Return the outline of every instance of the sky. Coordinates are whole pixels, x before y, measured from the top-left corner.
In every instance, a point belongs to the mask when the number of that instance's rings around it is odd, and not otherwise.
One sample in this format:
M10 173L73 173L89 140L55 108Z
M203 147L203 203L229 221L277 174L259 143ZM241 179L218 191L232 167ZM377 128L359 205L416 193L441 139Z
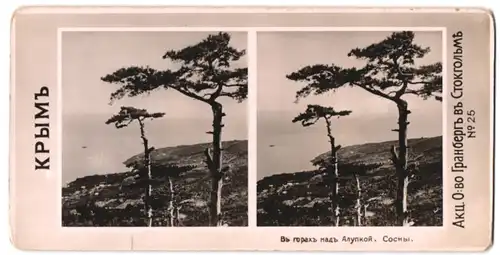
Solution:
M259 111L300 111L309 102L342 108L347 106L356 114L384 114L392 110L392 103L372 95L361 89L342 89L336 92L335 96L328 94L324 96L311 97L307 99L302 99L300 104L294 104L295 94L301 87L300 83L286 79L285 75L298 70L306 65L315 64L329 64L334 63L339 66L346 67L360 67L365 62L348 57L347 53L355 47L363 47L382 40L392 32L341 31L337 32L258 32L258 94L259 98L258 107ZM430 53L416 62L417 65L434 63L442 61L442 45L441 32L415 32L415 38L414 42L422 46L431 48ZM409 96L407 99L413 110L427 110L440 108L440 104L432 101L423 103L419 98Z
M166 118L183 118L192 116L203 117L199 113L204 111L206 107L203 103L193 103L193 100L173 91L157 92L150 95L144 101L144 97L126 98L113 106L108 106L110 93L117 89L118 85L102 82L100 78L122 67L133 65L142 66L148 65L153 68L160 69L168 69L173 67L172 63L162 58L166 51L173 49L180 49L200 41L208 36L211 32L64 32L62 37L63 95L63 114L83 114L87 113L94 114L98 113L111 114L118 111L120 105L128 105L142 107L152 111L167 111ZM245 32L231 33L231 46L240 49L246 49L247 39ZM231 100L225 100L227 114L246 112L246 105L237 103ZM245 54L239 61L235 63L234 67L246 67L247 58ZM182 106L182 110L168 111L167 103L169 105Z
M346 55L354 47L364 47L387 38L391 32L338 31L334 32L259 32L257 44L258 79L257 146L258 168L257 179L274 174L307 170L312 170L311 159L329 150L325 124L314 125L306 128L297 123L292 123L293 118L305 110L308 104L317 104L334 107L335 110L349 110L353 112L348 116L333 120L332 127L337 142L344 146L363 143L396 140L398 135L390 130L397 127L397 109L394 103L369 93L359 88L342 88L333 93L316 96L312 95L295 103L295 94L304 84L289 80L284 76L312 64L334 64L344 67L359 67L363 65L363 61L352 59ZM408 134L409 138L438 136L442 134L442 103L432 99L424 100L411 95L404 97L408 102L411 113L409 117L410 124ZM415 32L414 43L432 49L424 58L416 61L417 65L429 64L442 61L442 41L441 32Z
M149 95L122 99L109 106L109 96L120 86L103 82L99 78L122 67L134 65L141 66L148 65L153 68L164 69L172 68L172 63L161 58L167 50L180 49L198 42L207 37L210 32L64 32L62 38L62 65L63 175L63 184L82 176L127 171L122 164L128 158L142 152L142 146L137 123L133 123L129 126L118 130L112 125L105 125L106 120L118 112L121 106L132 106L146 109L151 112L165 112L165 117L146 122L146 133L151 145L159 148L184 144L193 144L210 141L211 137L206 132L212 129L211 124L212 114L209 106L171 90L155 91ZM222 136L223 140L247 139L247 102L239 103L230 99L221 99L226 115L223 121L225 125ZM246 33L230 33L231 37L230 45L240 50L246 49L247 40ZM247 57L243 56L238 62L234 62L234 67L247 67Z
M166 112L166 117L146 123L146 133L153 146L158 148L183 144L192 144L210 141L210 136L205 133L211 129L211 111L205 104L186 97L174 91L156 91L148 96L122 99L113 105L109 105L109 96L119 86L102 82L100 78L122 67L134 65L163 69L172 68L172 63L162 59L163 54L169 49L180 49L206 38L209 32L65 32L62 37L63 129L63 182L71 181L80 176L126 171L122 162L143 150L137 125L118 130L103 123L123 105L145 108L154 112ZM283 172L292 172L310 168L310 159L328 150L323 126L304 128L297 124L292 124L290 120L311 103L333 106L338 110L352 110L352 114L334 122L333 129L340 144L345 145L396 139L394 132L390 132L397 122L396 108L392 103L356 88L340 89L334 94L312 96L295 103L295 92L301 88L301 84L286 79L285 75L310 64L331 63L346 67L358 66L363 63L347 58L347 52L354 47L362 47L389 36L389 32L258 32L257 52L248 50L246 32L231 33L231 46L247 50L247 54L257 54L257 135L258 177ZM411 109L409 137L434 136L442 134L441 103L431 100L426 101L409 96L408 101ZM247 139L247 102L239 104L230 99L223 102L227 116L224 120L223 140ZM437 32L416 32L415 43L431 47L431 52L416 64L427 64L441 61L441 34ZM243 57L234 67L246 67L247 57Z

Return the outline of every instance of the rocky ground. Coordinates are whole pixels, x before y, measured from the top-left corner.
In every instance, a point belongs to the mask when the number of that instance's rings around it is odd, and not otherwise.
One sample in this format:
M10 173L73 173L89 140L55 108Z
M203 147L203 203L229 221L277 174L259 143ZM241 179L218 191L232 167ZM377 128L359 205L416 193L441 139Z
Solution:
M330 190L328 174L321 170L312 170L294 173L274 175L264 178L258 182L258 226L330 226L332 221L329 196ZM396 141L380 142L344 147L339 152L340 170L348 172L352 169L361 165L371 165L365 175L361 176L360 181L363 192L362 199L363 203L367 205L365 226L391 226L394 221L394 202L396 182L394 168L391 162L389 149ZM418 165L413 175L410 179L408 200L411 220L414 226L442 226L442 136L437 137L413 139L409 139L410 159L418 158ZM346 226L353 225L354 207L356 199L355 179L348 175L344 175L340 182L340 193L341 225ZM312 160L313 164L329 156L328 151Z
M146 221L142 197L144 193L143 189L133 185L134 180L132 172L125 172L112 174L87 176L75 180L62 189L63 226L146 226ZM179 226L208 226L208 211L207 204L210 187L210 182L203 152L210 144L197 144L157 149L151 155L153 163L159 164L166 163L179 166L191 166L188 171L183 172L173 180L176 197L176 203L181 205L179 209ZM248 221L247 210L248 193L247 182L247 141L228 141L223 143L223 161L231 167L225 179L222 194L222 202L223 220L226 226L246 226ZM167 226L167 210L170 194L167 182L153 185L153 197L152 206L154 210L154 226ZM140 160L143 155L139 154L130 158L123 164L130 165Z

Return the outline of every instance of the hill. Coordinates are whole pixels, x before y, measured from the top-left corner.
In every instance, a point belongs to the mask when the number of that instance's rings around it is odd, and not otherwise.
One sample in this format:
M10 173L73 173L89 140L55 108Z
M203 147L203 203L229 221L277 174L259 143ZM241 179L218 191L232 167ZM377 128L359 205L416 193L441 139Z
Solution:
M75 180L62 189L63 226L145 226L142 197L143 189L125 184L133 174L129 172L111 174L86 176ZM167 164L181 166L193 166L192 170L181 173L179 177L173 181L178 202L183 204L179 211L179 217L183 226L208 226L208 211L207 204L210 187L210 182L203 151L212 144L204 143L204 144L184 145L157 149L151 153L152 164ZM247 210L248 191L247 186L248 167L247 156L247 141L235 140L222 142L223 154L223 162L232 166L226 176L222 190L222 203L223 221L229 226L246 226L248 221ZM165 226L168 202L170 193L166 182L153 186L152 197L152 206L154 210L154 226ZM143 154L138 154L125 161L124 165L129 166L133 164L142 162Z
M295 173L278 174L266 177L259 181L257 185L258 221L259 226L330 226L332 221L330 206L328 174L321 170L309 170ZM389 150L397 141L383 142L349 146L342 148L338 151L340 169L346 171L351 167L361 164L373 164L378 165L372 169L368 169L367 174L360 178L361 185L363 192L362 199L367 205L367 226L390 226L394 220L394 209L393 205L395 194L396 180ZM410 160L418 156L418 169L410 179L408 200L411 219L414 221L414 226L442 226L442 136L428 138L408 139ZM353 225L355 195L356 191L354 178L347 176L340 180L340 193L341 225ZM326 152L314 158L311 163L317 162L329 156L331 152Z

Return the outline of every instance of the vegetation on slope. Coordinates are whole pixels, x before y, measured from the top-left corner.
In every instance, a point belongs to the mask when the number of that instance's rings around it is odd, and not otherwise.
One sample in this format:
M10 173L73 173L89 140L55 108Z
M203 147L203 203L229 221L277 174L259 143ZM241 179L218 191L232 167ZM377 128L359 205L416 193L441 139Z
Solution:
M146 226L146 220L142 198L144 191L140 188L133 185L133 174L129 172L103 175L96 175L79 178L68 184L62 191L63 226ZM157 149L151 153L152 163L158 165L193 166L173 180L177 203L181 205L179 212L180 226L207 226L209 217L207 201L209 201L210 181L203 151L211 145L206 143L204 144L186 145ZM247 141L240 141L236 140L223 142L223 162L230 166L222 191L222 202L223 222L228 226L246 226L248 221L247 216L247 202L248 198L247 179ZM152 194L152 206L154 210L154 219L153 226L167 226L167 210L170 194L167 182L154 184ZM138 154L125 161L126 166L140 164L143 154Z
M258 226L332 226L332 220L329 196L330 191L328 175L324 170L315 170L292 173L279 174L263 178L258 183ZM361 176L362 200L367 206L365 226L389 226L393 225L395 214L393 205L395 196L396 179L394 167L391 162L389 148L398 141L362 144L342 148L338 152L340 162L339 169L348 172L350 168L354 167L360 164L375 164L380 166L368 170L366 175ZM442 226L442 136L429 138L409 139L410 159L418 157L418 167L410 179L408 200L410 216L414 226ZM340 179L340 190L341 226L352 225L355 214L354 206L356 192L355 179L349 176ZM317 162L328 157L330 153L326 152L313 159L313 163Z

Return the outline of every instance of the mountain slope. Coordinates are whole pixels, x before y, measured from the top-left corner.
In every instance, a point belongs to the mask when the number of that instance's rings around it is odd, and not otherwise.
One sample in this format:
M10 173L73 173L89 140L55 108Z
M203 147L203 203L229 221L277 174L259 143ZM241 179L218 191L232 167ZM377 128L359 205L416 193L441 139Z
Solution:
M258 226L330 226L332 221L330 207L328 174L320 170L312 170L287 174L280 174L266 177L258 182ZM349 172L348 168L360 164L378 164L374 169L368 169L367 174L360 178L363 193L362 200L368 204L367 211L367 226L388 226L392 224L394 217L394 203L396 180L389 150L397 141L386 142L362 144L345 147L338 152L341 170ZM415 226L438 226L442 224L442 136L429 138L409 139L409 155L410 161L418 156L418 168L412 178L408 189L409 195L408 199L410 214ZM341 225L353 225L354 205L356 197L355 179L348 175L340 180ZM330 153L326 152L313 159L313 163L326 158Z
M63 226L145 226L145 221L142 198L144 190L136 186L131 186L127 183L131 180L132 173L127 172L113 174L88 176L76 179L63 188ZM179 211L179 217L183 226L208 226L207 202L209 201L210 182L203 152L211 144L206 144L184 145L157 149L151 154L153 164L171 164L179 166L193 166L192 170L183 173L173 180L177 203L183 203ZM225 178L222 190L222 203L223 221L229 226L246 226L248 221L247 216L247 202L248 198L247 179L247 141L236 140L223 142L223 162L230 165L230 170ZM154 226L165 226L170 192L166 182L153 186L152 198L152 206L154 210ZM135 162L140 163L144 154L138 154L123 162L128 166Z

